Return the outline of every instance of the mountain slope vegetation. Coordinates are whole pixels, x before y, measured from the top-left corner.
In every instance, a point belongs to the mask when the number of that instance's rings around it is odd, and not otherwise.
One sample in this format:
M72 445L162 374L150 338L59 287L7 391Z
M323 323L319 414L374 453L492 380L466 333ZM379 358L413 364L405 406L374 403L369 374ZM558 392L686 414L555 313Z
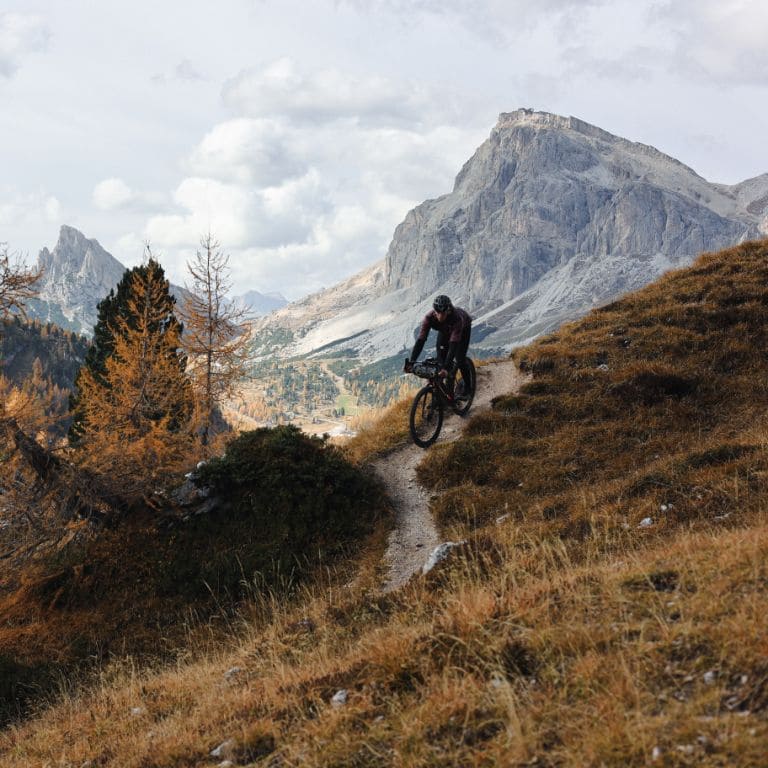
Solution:
M420 477L432 490L432 508L446 536L466 541L437 570L384 597L365 578L345 588L319 588L298 602L273 604L268 621L244 623L238 641L168 669L107 668L99 684L76 691L0 736L4 764L196 766L228 759L239 765L280 766L689 766L763 766L768 735L767 557L766 492L768 488L768 242L761 240L709 255L515 353L517 364L533 376L520 393L499 398L491 411L473 418L463 439L429 449L420 467Z

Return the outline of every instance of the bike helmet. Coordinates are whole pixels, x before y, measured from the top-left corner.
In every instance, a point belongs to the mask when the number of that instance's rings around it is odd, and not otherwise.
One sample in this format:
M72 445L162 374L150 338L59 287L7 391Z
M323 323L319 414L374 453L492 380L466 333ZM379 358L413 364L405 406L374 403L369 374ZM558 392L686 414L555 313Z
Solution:
M438 295L435 299L433 303L433 309L437 312L445 312L451 308L452 308L452 303L449 297L445 295Z

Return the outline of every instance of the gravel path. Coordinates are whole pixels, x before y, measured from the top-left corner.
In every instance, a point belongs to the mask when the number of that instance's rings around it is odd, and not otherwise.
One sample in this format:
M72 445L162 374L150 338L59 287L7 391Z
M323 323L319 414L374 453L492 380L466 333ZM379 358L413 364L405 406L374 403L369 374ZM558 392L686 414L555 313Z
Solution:
M385 592L399 588L407 582L413 574L421 569L431 553L441 542L429 509L429 492L419 484L416 475L416 467L425 454L424 450L412 444L379 460L373 464L374 471L382 482L397 514L396 526L390 535L385 557L388 573L382 588ZM477 371L477 392L469 415L489 407L493 397L517 390L525 378L516 368L513 362L509 360L480 367ZM448 412L437 444L458 439L467 420Z

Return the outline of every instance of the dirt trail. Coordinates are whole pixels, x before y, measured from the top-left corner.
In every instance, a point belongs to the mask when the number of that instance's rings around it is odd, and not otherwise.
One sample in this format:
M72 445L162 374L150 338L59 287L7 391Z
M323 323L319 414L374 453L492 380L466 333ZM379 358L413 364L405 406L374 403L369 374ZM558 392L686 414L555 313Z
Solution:
M416 475L416 467L424 456L425 451L412 444L375 462L374 470L383 483L397 514L396 526L390 535L385 560L389 571L382 587L383 591L391 591L405 584L415 572L420 570L435 547L440 544L440 539L429 509L429 492L419 484ZM480 367L477 372L477 391L470 415L489 407L493 397L517 390L525 378L511 360ZM447 413L437 445L457 439L467 421L451 413Z

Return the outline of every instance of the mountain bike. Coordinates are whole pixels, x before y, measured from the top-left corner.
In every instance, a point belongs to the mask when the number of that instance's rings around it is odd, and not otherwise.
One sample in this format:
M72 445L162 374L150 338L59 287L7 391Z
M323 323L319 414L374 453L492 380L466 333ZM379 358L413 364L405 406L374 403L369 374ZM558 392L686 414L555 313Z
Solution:
M451 408L458 416L465 416L470 409L475 393L476 376L474 362L467 356L466 363L469 374L469 381L465 381L461 369L445 378L439 376L441 366L435 357L411 364L410 372L429 381L416 395L411 408L409 422L410 433L415 444L422 448L427 448L436 441L441 431L445 408Z

